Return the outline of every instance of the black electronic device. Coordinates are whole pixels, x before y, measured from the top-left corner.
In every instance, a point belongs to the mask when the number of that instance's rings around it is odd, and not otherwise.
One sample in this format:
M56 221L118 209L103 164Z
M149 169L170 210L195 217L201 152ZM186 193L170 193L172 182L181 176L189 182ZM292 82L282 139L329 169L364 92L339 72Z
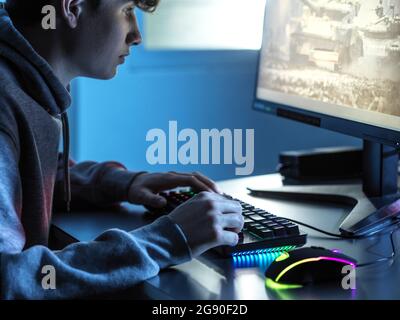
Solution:
M279 171L282 176L286 178L302 181L319 181L361 178L362 172L362 149L353 147L333 147L329 148L320 148L309 150L286 151L279 154Z
M273 263L268 268L265 273L266 279L266 285L272 288L299 288L307 285L325 283L335 283L340 285L344 276L349 274L349 270L342 269L347 266L353 269L356 267L356 260L335 250L330 250L320 247L304 247L287 252L283 252L281 256L277 257Z

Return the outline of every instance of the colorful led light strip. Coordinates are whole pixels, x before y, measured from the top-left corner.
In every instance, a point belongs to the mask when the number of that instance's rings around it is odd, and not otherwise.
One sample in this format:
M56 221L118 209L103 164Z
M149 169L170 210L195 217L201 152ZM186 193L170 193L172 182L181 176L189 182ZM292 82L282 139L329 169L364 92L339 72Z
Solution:
M238 252L232 253L232 257L233 256L250 255L267 253L283 251L288 251L293 249L297 247L295 246L283 246L281 247L277 247L265 249L252 250L250 251Z
M237 255L232 257L233 266L236 268L241 268L258 267L262 270L264 271L273 263L276 258L282 254L281 252L271 252L269 253L252 254L244 255Z
M297 246L283 246L281 247L277 247L264 249L252 250L254 251L237 252L232 254L232 260L234 268L246 268L257 267L264 271L275 261L275 259L284 253L293 249Z
M278 282L283 275L288 271L298 265L309 262L324 260L336 261L347 265L351 265L354 269L356 266L353 262L346 260L338 258L329 257L321 256L322 257L314 258L310 258L301 260L294 263L287 267L279 274L275 280L275 282Z

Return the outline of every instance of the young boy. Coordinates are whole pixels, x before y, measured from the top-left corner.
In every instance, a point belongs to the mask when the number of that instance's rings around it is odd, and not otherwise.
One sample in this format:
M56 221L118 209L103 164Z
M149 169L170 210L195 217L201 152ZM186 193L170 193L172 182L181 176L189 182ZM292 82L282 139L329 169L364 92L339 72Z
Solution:
M96 163L88 162L76 164L69 160L68 121L66 111L70 104L69 83L76 77L83 76L100 79L110 79L116 75L117 66L123 63L132 46L141 44L141 37L133 10L137 7L145 11L155 10L159 0L34 0L8 0L0 12L0 272L0 294L3 299L31 299L76 298L102 294L126 288L156 275L163 268L184 262L215 246L237 244L239 231L243 225L240 205L236 202L228 200L219 194L214 182L200 174L131 172L117 162ZM107 206L123 201L155 207L163 207L166 201L156 193L179 186L189 186L203 192L171 213L140 229L130 232L115 229L104 232L92 242L73 244L60 251L51 251L47 246L53 205L64 208L85 205ZM56 271L56 290L45 290L42 286L42 267L52 265ZM56 10L56 28L47 30L42 27L42 7L52 5ZM63 158L58 158L58 147L61 131L63 131L64 147Z

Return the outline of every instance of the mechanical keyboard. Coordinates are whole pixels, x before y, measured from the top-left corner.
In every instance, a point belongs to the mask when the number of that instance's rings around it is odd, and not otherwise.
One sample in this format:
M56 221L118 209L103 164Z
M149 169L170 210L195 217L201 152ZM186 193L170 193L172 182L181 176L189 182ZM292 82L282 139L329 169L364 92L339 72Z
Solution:
M221 246L214 249L224 256L266 253L266 252L287 251L305 244L307 235L301 232L298 225L290 221L244 202L234 198L228 195L224 195L226 198L240 202L244 219L244 227L242 231L239 235L239 243L235 246ZM149 213L155 217L167 214L183 203L192 198L196 193L192 191L171 191L158 193L167 200L167 205L161 209L149 209Z

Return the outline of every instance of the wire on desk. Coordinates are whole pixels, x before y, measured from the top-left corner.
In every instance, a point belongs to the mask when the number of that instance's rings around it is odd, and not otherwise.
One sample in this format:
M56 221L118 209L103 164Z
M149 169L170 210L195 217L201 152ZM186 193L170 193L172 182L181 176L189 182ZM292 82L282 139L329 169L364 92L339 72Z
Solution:
M324 234L334 237L345 239L359 239L366 238L369 236L348 236L339 234L335 234L312 226L305 223L288 218L285 218L285 219L295 223L306 227L321 233ZM391 231L390 237L392 249L392 253L391 256L378 259L374 261L358 264L357 267L364 267L391 260L396 256L396 248L393 237L395 232L395 231L399 230L399 228L395 228L395 229ZM400 226L400 217L396 217L397 223L393 224L387 227L395 226ZM387 229L388 228L384 228L380 233Z
M345 239L358 239L366 237L364 236L350 236L339 234L332 233L312 226L307 224L293 219L287 218L285 216L284 220L285 219L292 222L306 227L321 233L324 234L334 237Z

